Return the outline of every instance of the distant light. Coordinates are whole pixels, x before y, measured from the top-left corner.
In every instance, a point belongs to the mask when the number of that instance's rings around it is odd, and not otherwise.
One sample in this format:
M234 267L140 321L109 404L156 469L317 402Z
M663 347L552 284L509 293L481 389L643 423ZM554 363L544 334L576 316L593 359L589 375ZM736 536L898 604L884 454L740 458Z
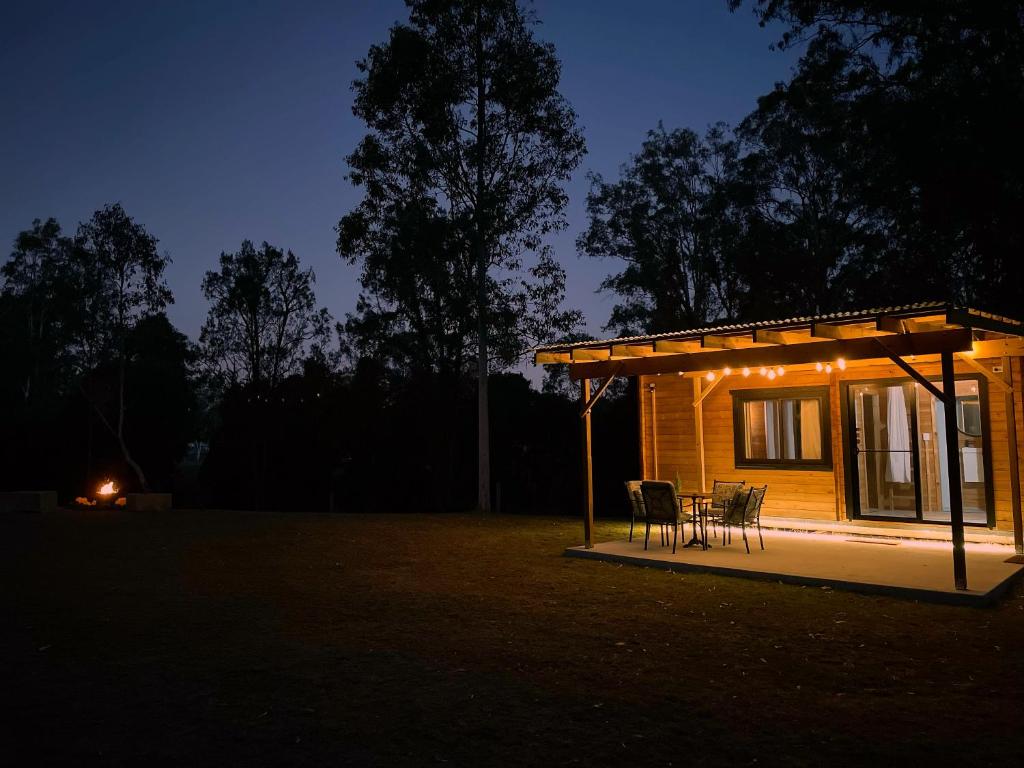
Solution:
M783 366L779 366L776 368L776 372L778 376L782 376L785 374L785 370Z
M745 377L749 377L751 373L749 367L744 367L742 370L742 375Z
M706 375L706 379L710 382L713 382L715 379L715 373L712 371L708 371Z
M727 367L724 368L722 372L724 376L730 376L732 372L731 368L727 366Z
M760 375L765 376L767 375L767 368L762 366L759 371Z
M770 380L774 380L775 379L777 375L775 371L776 370L769 370L767 374L767 378Z
M846 368L846 362L844 358L839 358L836 362L837 365L840 370L845 370Z
M815 366L817 372L821 372L824 370L824 366L821 362L817 362Z
M831 364L826 363L824 367L826 374L831 374L832 372L832 368Z

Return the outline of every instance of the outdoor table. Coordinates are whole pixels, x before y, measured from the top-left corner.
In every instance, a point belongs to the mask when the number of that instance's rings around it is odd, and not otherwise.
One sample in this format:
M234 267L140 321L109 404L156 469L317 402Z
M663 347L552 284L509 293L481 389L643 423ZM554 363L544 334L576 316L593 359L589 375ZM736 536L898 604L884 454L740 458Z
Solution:
M701 544L704 551L710 547L707 538L707 505L712 498L712 493L708 492L692 490L677 491L677 496L681 503L688 499L692 501L694 511L693 524L693 536L690 541L682 546L686 548ZM697 537L697 516L700 518L701 538Z

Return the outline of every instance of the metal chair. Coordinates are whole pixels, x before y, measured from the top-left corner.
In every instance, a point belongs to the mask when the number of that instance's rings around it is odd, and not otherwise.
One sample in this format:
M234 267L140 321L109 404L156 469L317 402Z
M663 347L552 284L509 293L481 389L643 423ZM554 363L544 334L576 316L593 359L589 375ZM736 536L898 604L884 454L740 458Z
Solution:
M715 479L713 486L711 500L707 514L709 522L714 526L722 522L727 508L732 502L737 492L741 491L744 486L744 481L722 481ZM723 523L723 546L725 543L725 527Z
M723 518L723 525L729 528L734 525L739 525L747 553L750 554L749 542L746 533L746 527L753 525L757 528L761 550L765 549L760 523L760 512L767 489L767 485L760 487L752 487L745 491L741 490L737 492L732 502L728 507ZM726 535L723 531L723 543ZM731 531L729 538L731 542Z
M641 490L646 511L645 551L648 547L651 523L672 527L673 531L673 555L676 551L679 527L695 520L691 512L684 510L678 499L674 485L670 482L664 481L642 481Z
M641 481L637 480L625 481L626 489L630 504L631 518L629 536L629 541L632 541L635 522L638 520L645 521L647 516L641 491Z

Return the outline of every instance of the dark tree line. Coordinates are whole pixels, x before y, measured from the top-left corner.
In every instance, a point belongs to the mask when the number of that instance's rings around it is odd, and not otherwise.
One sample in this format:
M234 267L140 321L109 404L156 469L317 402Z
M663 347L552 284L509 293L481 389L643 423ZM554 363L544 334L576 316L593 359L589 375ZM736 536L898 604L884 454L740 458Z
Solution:
M585 145L574 111L559 91L560 65L553 46L539 39L532 9L518 0L407 0L410 15L358 64L353 111L367 132L348 157L349 178L364 196L338 225L338 253L360 269L361 292L355 310L338 323L315 300L315 277L290 250L245 241L206 274L201 288L211 307L196 344L174 329L165 312L173 298L162 277L169 261L153 236L116 204L103 207L68 236L54 220L37 221L18 236L0 275L0 417L4 426L0 487L57 487L65 501L111 476L129 489L174 490L179 505L352 511L501 510L574 513L579 500L578 392L556 368L539 391L513 370L534 343L582 338L582 316L564 303L565 273L546 236L565 226L566 181L582 161ZM950 0L922 3L727 0L730 6L787 26L778 46L803 46L794 75L764 95L740 124L702 129L657 125L613 178L591 177L587 224L576 240L580 256L608 259L612 268L602 287L618 298L607 324L616 333L655 331L940 298L1019 316L1024 302L1021 253L1024 206L1021 106L1024 101L1024 14L1020 3ZM637 475L636 392L627 384L614 386L594 409L595 482L599 512L621 512L621 481Z

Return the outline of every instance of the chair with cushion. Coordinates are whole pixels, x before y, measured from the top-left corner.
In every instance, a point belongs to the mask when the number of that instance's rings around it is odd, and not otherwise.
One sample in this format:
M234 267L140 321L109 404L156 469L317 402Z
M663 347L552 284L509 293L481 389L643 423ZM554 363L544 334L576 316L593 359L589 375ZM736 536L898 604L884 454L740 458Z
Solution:
M745 528L749 526L756 526L758 532L761 549L765 549L760 523L760 512L767 489L767 485L760 487L753 487L737 492L732 503L727 508L722 522L727 528L735 525L740 526L747 553L751 554Z
M629 536L629 541L632 541L635 522L638 520L642 521L646 520L646 512L641 491L641 480L625 481L626 489L630 504L631 518Z
M710 503L708 510L708 521L714 525L722 523L726 509L732 502L737 492L742 490L744 486L744 481L721 481L716 479L714 481ZM723 523L723 546L725 543L725 527Z
M647 550L651 525L655 524L672 527L673 531L673 555L676 551L679 527L695 520L690 510L684 510L678 499L675 487L671 482L663 481L642 481L641 488L646 514L645 548Z

